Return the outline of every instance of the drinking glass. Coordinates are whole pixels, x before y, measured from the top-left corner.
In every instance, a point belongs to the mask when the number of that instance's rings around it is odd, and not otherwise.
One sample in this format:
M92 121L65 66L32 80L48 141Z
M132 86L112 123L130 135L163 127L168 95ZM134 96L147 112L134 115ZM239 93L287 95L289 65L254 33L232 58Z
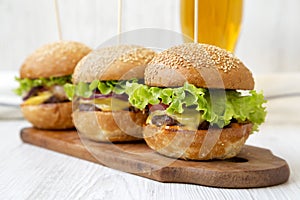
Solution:
M235 48L238 38L242 19L243 5L243 0L198 0L198 43L205 43L215 45L233 52ZM183 34L184 34L191 38L194 38L194 0L180 0L180 9L181 27Z

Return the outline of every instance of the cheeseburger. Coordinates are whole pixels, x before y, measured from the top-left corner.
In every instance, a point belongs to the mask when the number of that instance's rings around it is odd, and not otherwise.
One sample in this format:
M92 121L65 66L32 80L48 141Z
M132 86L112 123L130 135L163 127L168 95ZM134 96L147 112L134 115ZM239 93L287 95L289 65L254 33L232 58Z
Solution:
M70 99L73 99L74 107L73 118L75 127L81 136L95 141L106 142L118 142L133 141L142 139L142 127L147 117L147 113L139 110L130 105L128 101L128 96L125 92L127 83L143 81L144 77L144 72L145 66L153 57L155 53L151 50L139 46L131 45L118 45L120 46L105 47L92 52L78 63L74 71L73 80L74 85L70 84L65 84L65 89Z
M254 131L258 131L258 126L263 123L266 115L264 104L265 102L263 95L254 91L254 81L251 73L243 63L231 53L212 45L191 43L187 43L166 50L156 55L147 66L145 70L145 85L137 83L131 83L126 92L129 96L129 100L132 105L140 110L148 109L149 113L143 133L147 145L161 154L171 157L192 160L226 159L236 156L240 151L249 135Z
M26 59L20 69L20 77L15 79L21 84L15 91L18 95L22 95L23 99L21 106L21 111L26 119L34 125L32 126L42 129L66 129L74 127L71 116L72 110L72 102L69 101L64 92L63 85L67 83L71 83L72 75L74 69L77 63L92 50L85 45L77 42L67 41L61 41L42 46L34 52L28 57Z

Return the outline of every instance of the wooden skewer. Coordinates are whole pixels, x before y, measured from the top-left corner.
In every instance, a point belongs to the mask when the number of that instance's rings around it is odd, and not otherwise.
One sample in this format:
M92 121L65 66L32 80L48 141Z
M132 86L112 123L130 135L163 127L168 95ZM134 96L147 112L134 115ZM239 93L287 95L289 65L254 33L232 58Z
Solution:
M62 36L61 23L60 17L58 4L58 0L54 0L55 9L56 21L57 28L58 32L58 36L59 40L62 40Z
M123 4L122 0L118 0L118 41L119 45L121 41L122 25L122 10Z
M197 43L198 43L198 17L199 13L197 12L199 12L198 5L199 1L198 0L194 0L194 42Z

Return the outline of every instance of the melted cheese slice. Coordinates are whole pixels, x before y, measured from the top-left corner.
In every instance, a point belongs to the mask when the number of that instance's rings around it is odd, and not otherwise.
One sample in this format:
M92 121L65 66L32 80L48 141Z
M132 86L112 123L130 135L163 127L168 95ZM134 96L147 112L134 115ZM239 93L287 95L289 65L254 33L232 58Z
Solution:
M51 97L53 94L51 92L47 91L39 93L37 96L34 96L30 98L23 102L24 105L37 105L41 104Z
M89 100L84 99L80 99L80 104L91 104L95 105L95 106L103 111L114 111L123 110L127 108L128 110L129 105L128 101L124 101L119 99L110 97L111 98L97 99L87 99Z
M200 112L195 110L189 109L185 109L184 113L180 114L170 114L168 113L164 110L158 110L151 113L150 114L147 119L146 123L148 124L152 124L152 118L155 116L163 115L167 115L178 121L181 124L189 129L193 130L197 130L200 123L201 123L205 120L203 120Z

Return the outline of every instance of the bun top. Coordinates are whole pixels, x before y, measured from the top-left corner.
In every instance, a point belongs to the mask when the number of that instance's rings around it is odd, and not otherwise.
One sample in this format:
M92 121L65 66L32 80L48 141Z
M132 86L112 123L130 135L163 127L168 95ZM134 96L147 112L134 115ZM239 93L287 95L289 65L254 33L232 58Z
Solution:
M117 45L119 46L114 46L98 49L92 52L87 56L80 61L76 67L73 76L73 81L75 84L81 82L91 82L94 80L126 80L134 78L143 79L144 75L145 65L155 56L155 52L149 49L140 46L134 45Z
M27 57L20 69L20 78L28 78L32 79L39 78L43 78L56 77L70 75L72 74L77 63L86 55L92 50L82 43L70 41L60 41L45 45L37 49L37 50Z
M148 65L145 70L145 83L150 86L167 87L177 87L182 86L186 82L195 85L196 87L209 88L220 88L231 89L252 90L254 87L254 82L252 74L244 64L230 52L212 45L195 43L187 43L170 48L156 55Z

